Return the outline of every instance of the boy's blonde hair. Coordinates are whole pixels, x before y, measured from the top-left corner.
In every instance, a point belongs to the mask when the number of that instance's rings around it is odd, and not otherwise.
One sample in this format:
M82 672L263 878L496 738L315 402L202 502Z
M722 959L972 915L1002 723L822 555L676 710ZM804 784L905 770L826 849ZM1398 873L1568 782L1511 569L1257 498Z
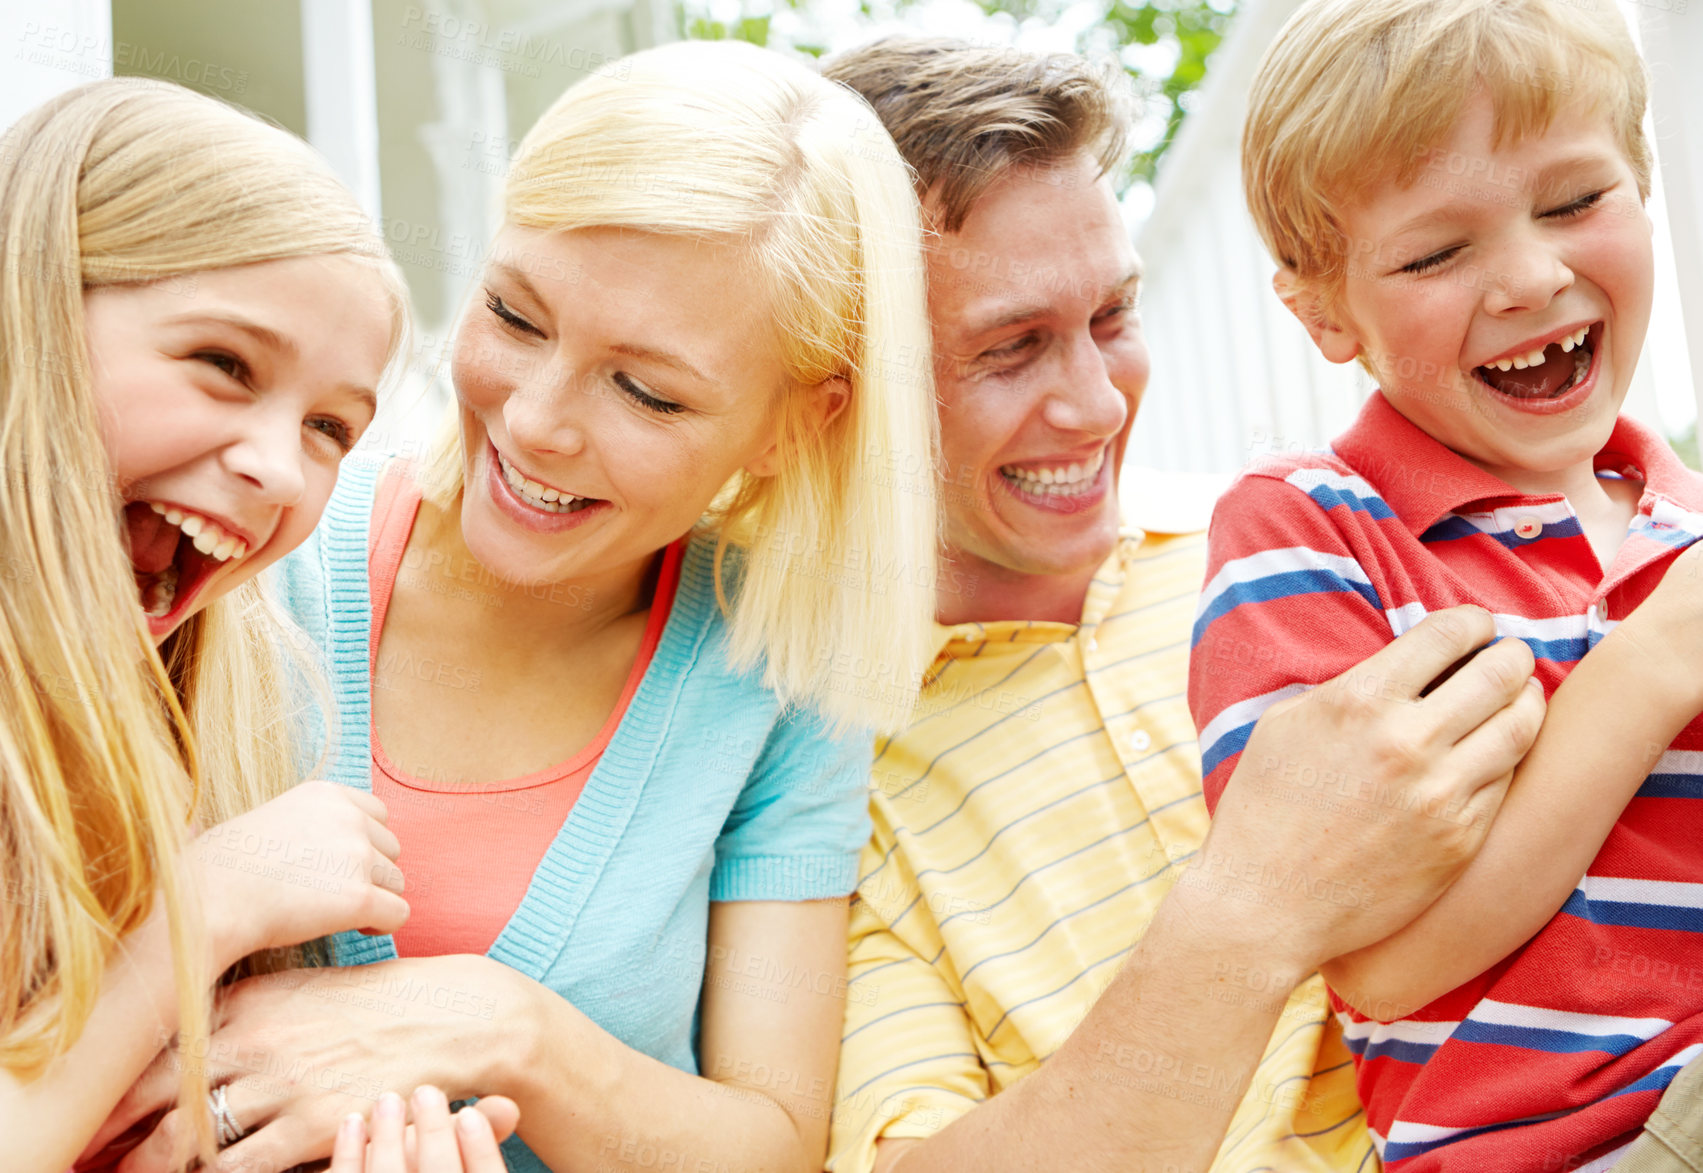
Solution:
M738 43L683 42L652 49L616 61L566 92L525 136L507 180L505 210L508 223L544 230L617 227L737 243L766 288L789 380L802 388L843 377L851 391L844 407L825 428L814 425L802 394L779 401L781 470L772 477L736 475L717 500L717 589L731 615L729 642L735 664L762 667L765 683L785 702L807 702L839 724L898 729L907 719L921 674L931 658L936 519L935 413L918 207L910 173L873 111L850 91L777 54ZM447 508L463 486L460 439L451 433L439 441L424 478L429 499ZM724 592L721 554L730 545L743 550L737 589Z
M1627 27L1611 0L1309 0L1289 19L1263 58L1252 87L1242 153L1244 192L1257 228L1274 258L1328 296L1340 291L1353 248L1342 227L1345 209L1378 184L1410 185L1481 85L1493 101L1497 142L1543 133L1559 111L1578 102L1609 116L1644 198L1649 193L1651 160L1642 125L1647 97L1646 75Z
M291 647L255 582L244 584L189 618L156 649L147 628L118 518L118 500L91 383L83 294L94 287L178 279L191 289L194 273L298 256L345 254L375 266L393 302L393 354L406 326L406 294L371 221L316 154L288 133L171 83L124 77L67 92L22 117L0 140L0 575L0 932L0 1068L27 1079L69 1049L82 1034L120 941L164 905L177 967L180 1046L188 1057L204 1053L209 1006L196 893L186 888L180 860L192 825L209 826L273 797L302 778L281 655ZM186 1061L181 1095L206 1155L212 1152L204 1069Z

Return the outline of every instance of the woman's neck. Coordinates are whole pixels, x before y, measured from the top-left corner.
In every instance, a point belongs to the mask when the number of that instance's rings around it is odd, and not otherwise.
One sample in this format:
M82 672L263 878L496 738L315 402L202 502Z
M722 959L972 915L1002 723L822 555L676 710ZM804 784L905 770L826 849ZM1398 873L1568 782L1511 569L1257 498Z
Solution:
M571 646L592 637L622 617L651 606L661 561L659 554L572 580L546 583L516 583L498 577L471 553L463 538L458 507L448 512L422 500L408 543L405 562L429 568L422 573L444 577L445 593L481 609L480 629L494 641L518 641L531 645Z

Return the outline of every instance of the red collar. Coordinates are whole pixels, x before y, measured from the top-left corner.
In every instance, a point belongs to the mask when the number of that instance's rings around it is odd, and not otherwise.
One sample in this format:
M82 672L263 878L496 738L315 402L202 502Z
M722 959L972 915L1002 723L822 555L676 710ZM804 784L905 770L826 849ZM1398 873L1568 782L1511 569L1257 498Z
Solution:
M1350 428L1332 444L1332 450L1376 490L1414 535L1421 535L1439 520L1470 505L1497 500L1534 500L1458 455L1406 418L1379 392L1374 392ZM1604 448L1594 457L1594 467L1645 481L1646 490L1671 500L1689 510L1703 512L1703 477L1686 467L1659 434L1622 415Z

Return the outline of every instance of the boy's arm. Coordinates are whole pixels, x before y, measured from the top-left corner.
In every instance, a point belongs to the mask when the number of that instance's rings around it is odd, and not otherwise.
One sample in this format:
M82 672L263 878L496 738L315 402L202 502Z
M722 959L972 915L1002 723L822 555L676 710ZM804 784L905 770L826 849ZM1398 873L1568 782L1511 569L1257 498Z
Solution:
M1595 857L1623 809L1673 738L1703 709L1703 548L1700 544L1678 559L1655 592L1580 662L1552 696L1539 738L1518 769L1502 810L1481 851L1458 880L1417 920L1386 940L1320 967L1336 993L1364 1014L1384 1020L1402 1017L1486 970L1530 939L1559 911Z

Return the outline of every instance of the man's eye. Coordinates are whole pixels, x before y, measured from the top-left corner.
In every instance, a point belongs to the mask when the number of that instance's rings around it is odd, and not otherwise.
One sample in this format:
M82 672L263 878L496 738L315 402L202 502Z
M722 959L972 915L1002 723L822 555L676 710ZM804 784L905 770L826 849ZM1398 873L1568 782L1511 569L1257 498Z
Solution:
M503 300L493 292L487 291L486 303L489 310L507 325L521 332L542 336L541 331L509 308Z
M1445 264L1461 251L1462 246L1457 245L1436 252L1405 265L1398 271L1403 273L1422 274L1433 270Z
M1134 309L1134 302L1132 298L1127 298L1106 307L1095 315L1094 321L1097 325L1117 320L1128 315Z
M1566 204L1542 213L1542 218L1566 219L1579 215L1597 206L1608 192L1604 189L1590 193Z
M1035 342L1034 335L1025 335L1005 345L983 352L979 359L984 361L999 362L1017 357L1031 349Z

